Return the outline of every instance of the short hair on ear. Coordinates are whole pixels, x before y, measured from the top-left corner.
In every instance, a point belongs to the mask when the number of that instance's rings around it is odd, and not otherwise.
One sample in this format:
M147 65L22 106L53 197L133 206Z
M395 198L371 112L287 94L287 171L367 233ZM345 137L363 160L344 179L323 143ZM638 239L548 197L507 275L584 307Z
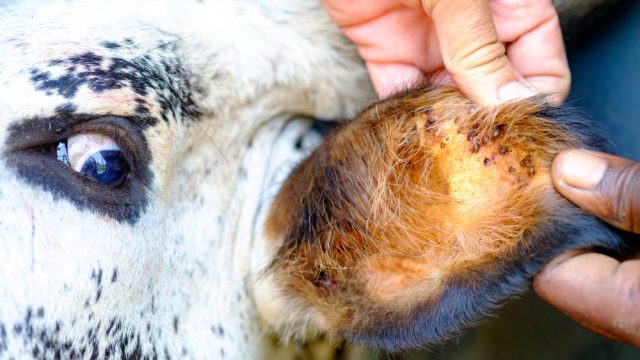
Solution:
M551 160L562 149L577 147L606 150L607 142L597 135L586 122L568 107L554 107L542 96L512 102L493 108L478 106L453 88L435 86L410 90L371 105L352 120L336 128L308 158L296 167L282 187L271 209L266 226L267 237L279 243L280 249L269 269L287 295L300 301L315 314L312 320L330 334L344 337L357 343L393 350L420 347L442 342L489 315L507 300L526 291L532 278L547 261L570 248L598 246L619 251L625 244L608 226L569 203L553 189L549 174Z

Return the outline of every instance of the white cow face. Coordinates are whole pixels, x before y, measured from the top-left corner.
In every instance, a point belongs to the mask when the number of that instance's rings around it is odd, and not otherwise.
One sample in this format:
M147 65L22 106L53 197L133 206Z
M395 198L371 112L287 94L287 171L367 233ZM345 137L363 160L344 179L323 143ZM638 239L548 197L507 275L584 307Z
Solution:
M258 322L252 276L268 260L259 225L269 201L289 168L319 137L306 117L341 118L351 114L372 96L368 81L356 54L329 22L318 4L295 0L270 4L230 1L177 3L77 2L16 2L1 7L0 34L0 329L0 357L70 358L83 357L245 358L255 350L267 324Z
M227 1L182 3L149 1L132 4L115 0L105 2L41 1L12 3L0 8L0 244L0 358L243 358L260 356L262 336L273 329L285 337L319 330L360 343L395 350L442 342L481 319L508 299L523 292L544 263L566 249L586 246L621 247L622 241L606 227L555 193L547 170L556 152L577 146L601 149L603 143L575 114L547 104L543 97L516 101L497 108L480 108L455 90L438 87L413 90L376 103L336 131L303 161L320 141L328 120L349 117L373 96L360 60L317 4L299 0L267 2Z

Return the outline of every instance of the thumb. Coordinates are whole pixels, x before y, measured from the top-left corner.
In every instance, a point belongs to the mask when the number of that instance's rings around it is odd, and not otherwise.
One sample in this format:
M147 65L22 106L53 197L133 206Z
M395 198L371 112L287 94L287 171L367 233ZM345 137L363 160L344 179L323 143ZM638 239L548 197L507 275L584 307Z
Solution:
M444 65L456 84L462 91L473 99L485 105L494 105L514 99L532 96L537 93L536 89L525 81L508 59L505 46L499 39L488 1L468 0L422 0L422 7L430 15L433 20L443 58Z
M560 193L582 208L609 223L624 230L640 233L640 164L626 159L607 154L583 150L566 150L557 155L553 162L552 169L552 177L555 186Z

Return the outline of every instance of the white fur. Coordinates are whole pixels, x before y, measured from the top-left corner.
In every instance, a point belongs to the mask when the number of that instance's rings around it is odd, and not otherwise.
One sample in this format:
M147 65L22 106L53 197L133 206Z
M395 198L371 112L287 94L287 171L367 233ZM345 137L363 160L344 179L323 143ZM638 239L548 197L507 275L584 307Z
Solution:
M109 58L114 53L99 45L100 41L135 39L136 48L118 49L119 56L149 55L155 62L168 58L182 67L201 115L199 122L181 118L181 113L144 131L152 156L153 183L148 187L149 205L136 223L120 222L77 206L23 180L0 157L0 321L6 333L4 351L0 337L0 358L55 357L55 351L45 347L45 341L68 342L78 355L83 346L89 359L94 348L102 358L109 345L116 345L111 355L119 357L123 335L139 336L139 355L178 358L237 358L260 357L260 336L283 319L268 283L254 288L256 276L272 254L262 239L261 227L267 207L285 174L306 153L292 147L300 136L306 136L312 145L318 141L302 115L323 118L345 118L371 99L372 94L366 74L352 46L343 39L316 2L299 0L259 1L206 1L202 3L169 1L53 1L11 2L0 10L0 153L5 153L9 127L33 116L54 116L56 107L70 100L36 90L30 80L29 68L88 50ZM71 99L81 113L128 116L135 105L132 90L126 87L97 94L83 85ZM121 322L117 335L106 333L113 318ZM131 340L124 353L130 356L138 339ZM25 338L27 322L35 335ZM172 45L165 51L157 47L163 43ZM262 322L256 309L264 309ZM24 320L31 308L31 320Z

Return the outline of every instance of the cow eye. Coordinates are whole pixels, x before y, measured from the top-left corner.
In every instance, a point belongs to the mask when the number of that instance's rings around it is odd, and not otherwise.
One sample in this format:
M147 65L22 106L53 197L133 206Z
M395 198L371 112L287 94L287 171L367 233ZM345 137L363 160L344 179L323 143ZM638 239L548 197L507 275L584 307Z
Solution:
M70 166L73 170L94 181L112 187L116 187L122 184L125 180L129 172L129 165L122 151L115 141L110 137L98 134L81 134L72 136L65 140L59 142L56 148L57 159Z

